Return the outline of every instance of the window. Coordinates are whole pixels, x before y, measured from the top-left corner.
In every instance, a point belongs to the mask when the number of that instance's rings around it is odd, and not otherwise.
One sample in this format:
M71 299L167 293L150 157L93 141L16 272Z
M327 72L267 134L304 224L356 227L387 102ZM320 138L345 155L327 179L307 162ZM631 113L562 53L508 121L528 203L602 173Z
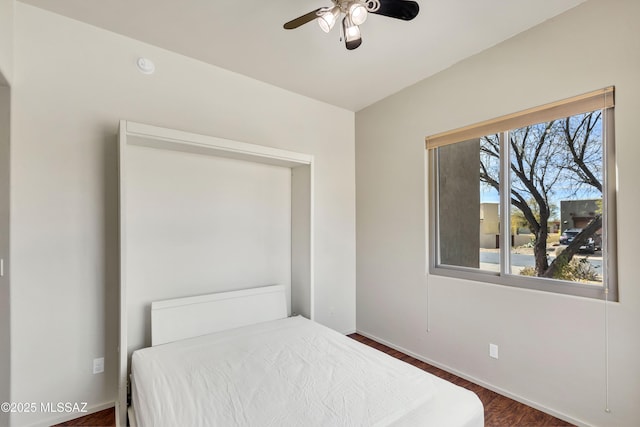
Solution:
M427 138L430 162L431 273L514 286L589 297L617 300L615 269L615 165L613 157L613 87Z

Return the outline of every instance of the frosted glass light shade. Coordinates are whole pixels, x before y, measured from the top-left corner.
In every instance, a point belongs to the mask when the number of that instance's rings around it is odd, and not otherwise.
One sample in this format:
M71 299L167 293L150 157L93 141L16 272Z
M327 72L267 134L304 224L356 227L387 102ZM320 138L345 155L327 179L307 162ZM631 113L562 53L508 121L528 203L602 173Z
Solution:
M363 4L358 2L355 2L350 5L348 10L350 15L351 21L354 25L360 25L366 21L368 13L366 8Z
M345 18L344 25L344 31L345 39L347 42L354 41L361 38L361 33L359 27L346 19Z
M334 7L326 11L319 16L317 20L320 27L327 34L333 27L337 21L339 17L340 13L340 9L338 6L334 6Z
M362 42L360 30L358 26L353 24L349 18L348 14L343 20L343 31L344 35L345 45L348 50L353 50L360 46Z

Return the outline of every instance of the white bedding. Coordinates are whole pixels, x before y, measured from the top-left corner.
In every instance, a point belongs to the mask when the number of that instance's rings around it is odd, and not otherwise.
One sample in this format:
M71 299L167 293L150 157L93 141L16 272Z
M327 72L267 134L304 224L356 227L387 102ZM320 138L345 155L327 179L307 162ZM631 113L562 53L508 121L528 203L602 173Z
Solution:
M135 351L132 357L132 399L138 426L380 426L384 425L483 426L483 407L476 395L329 329L301 317L295 317L262 323Z

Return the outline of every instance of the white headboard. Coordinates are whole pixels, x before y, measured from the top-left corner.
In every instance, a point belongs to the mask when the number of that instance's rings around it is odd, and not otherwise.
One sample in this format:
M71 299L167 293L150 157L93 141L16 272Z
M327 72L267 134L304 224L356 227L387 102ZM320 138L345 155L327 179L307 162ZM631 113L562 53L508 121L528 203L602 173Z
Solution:
M269 286L249 289L153 302L151 310L152 328L152 346L187 338L194 337L256 323L279 319L287 317L285 287L281 285Z

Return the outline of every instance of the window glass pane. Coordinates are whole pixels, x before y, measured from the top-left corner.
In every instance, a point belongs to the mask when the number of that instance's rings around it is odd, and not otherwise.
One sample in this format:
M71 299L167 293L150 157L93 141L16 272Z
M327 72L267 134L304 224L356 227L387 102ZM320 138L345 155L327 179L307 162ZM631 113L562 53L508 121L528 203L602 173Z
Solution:
M499 137L494 135L438 148L438 206L439 264L471 268L499 272L499 267L499 180Z
M603 281L603 253L602 242L603 206L603 152L602 111L600 110L512 130L508 137L511 168L511 220L512 243L510 273L547 278L601 286Z

